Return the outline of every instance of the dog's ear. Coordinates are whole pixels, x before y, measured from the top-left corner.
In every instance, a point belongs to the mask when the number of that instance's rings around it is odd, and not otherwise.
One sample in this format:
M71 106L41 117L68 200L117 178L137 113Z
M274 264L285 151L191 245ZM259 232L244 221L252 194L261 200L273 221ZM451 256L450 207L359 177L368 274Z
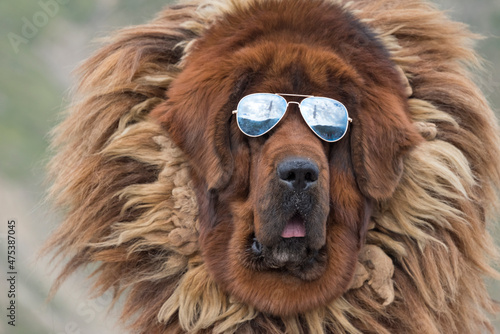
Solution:
M228 183L233 173L234 163L230 148L229 130L232 111L237 103L235 93L239 86L236 73L229 76L220 68L213 68L205 63L205 66L195 64L186 68L172 84L168 92L168 98L166 102L160 105L152 112L151 116L159 120L168 133L170 137L186 154L197 177L205 181L208 190L218 190L224 188Z
M393 193L400 180L403 170L403 160L407 152L423 139L414 128L407 114L407 104L403 94L396 94L386 89L373 89L372 93L364 94L356 111L352 124L351 145L353 164L359 188L366 196L378 200L388 199Z

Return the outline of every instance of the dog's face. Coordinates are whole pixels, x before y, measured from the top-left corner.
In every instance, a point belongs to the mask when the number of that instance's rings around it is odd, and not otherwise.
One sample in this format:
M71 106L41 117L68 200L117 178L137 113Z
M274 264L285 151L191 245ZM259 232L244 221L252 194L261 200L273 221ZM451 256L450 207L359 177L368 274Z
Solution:
M420 140L408 120L403 85L385 51L363 26L336 6L316 1L293 1L280 3L271 1L233 14L216 23L197 41L185 63L185 68L169 89L167 102L159 106L152 114L160 120L172 138L190 159L200 210L200 245L207 268L220 286L230 294L262 311L281 316L307 311L342 295L349 286L371 214L373 203L389 197L399 182L404 154ZM249 137L240 131L233 112L241 98L249 94L261 92L303 94L332 98L344 104L353 120L343 138L333 143L325 142L315 135L303 119L296 103L289 104L285 116L270 132L258 137ZM302 97L288 96L287 100L300 102Z

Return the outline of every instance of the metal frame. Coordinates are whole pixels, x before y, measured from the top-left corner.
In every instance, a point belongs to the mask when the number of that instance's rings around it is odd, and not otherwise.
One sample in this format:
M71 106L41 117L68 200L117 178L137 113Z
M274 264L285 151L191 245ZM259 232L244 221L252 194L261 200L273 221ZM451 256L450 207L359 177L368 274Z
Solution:
M336 142L340 140L344 137L348 129L348 125L341 137L335 140L327 140L321 137L309 124L305 119L301 107L301 103L308 98L317 97L332 100L340 104L345 110L347 114L348 123L352 123L353 120L349 117L348 109L339 101L331 98L311 95L294 94L286 93L254 93L245 96L242 99L252 95L263 94L275 95L279 96L285 100L286 104L286 108L284 113L274 125L266 131L261 134L257 135L249 135L241 129L239 122L237 117L237 124L240 130L246 135L250 137L259 137L269 132L279 123L286 113L290 104L294 104L298 105L301 115L308 126L321 140L331 143ZM304 99L299 102L297 101L287 101L283 96L304 97ZM239 102L237 108L237 109L232 111L232 114L237 114L238 110Z

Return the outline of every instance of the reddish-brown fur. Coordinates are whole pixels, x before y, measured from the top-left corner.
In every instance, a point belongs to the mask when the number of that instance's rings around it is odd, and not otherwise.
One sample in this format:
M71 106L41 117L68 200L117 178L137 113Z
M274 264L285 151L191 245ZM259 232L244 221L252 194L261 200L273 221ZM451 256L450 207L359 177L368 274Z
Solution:
M99 262L95 287L100 293L113 288L116 298L129 289L122 318L135 320L129 326L142 333L213 332L272 333L473 333L490 328L481 310L496 311L479 278L486 273L494 275L487 263L488 254L493 254L484 225L500 179L497 129L490 110L464 70L463 61L474 61L474 56L464 45L469 35L419 0L358 0L347 4L318 0L250 1L219 3L230 7L211 18L196 13L194 5L168 8L150 25L127 29L83 66L79 100L53 140L58 151L51 168L55 183L53 193L59 205L68 209L66 220L48 245L72 256L59 281L84 264ZM306 94L328 97L343 102L353 120L345 137L334 143L323 143L306 125L295 104L290 105L285 116L271 132L259 138L246 137L239 129L232 113L241 97L255 92ZM287 264L278 269L251 254L253 237L270 249L281 242L280 233L290 216L290 196L277 181L276 167L291 156L304 158L320 167L317 186L306 195L315 203L308 212L305 245L319 254L311 262ZM353 289L361 264L358 256L366 243L381 248L394 269L388 278L394 298L386 301L368 280Z

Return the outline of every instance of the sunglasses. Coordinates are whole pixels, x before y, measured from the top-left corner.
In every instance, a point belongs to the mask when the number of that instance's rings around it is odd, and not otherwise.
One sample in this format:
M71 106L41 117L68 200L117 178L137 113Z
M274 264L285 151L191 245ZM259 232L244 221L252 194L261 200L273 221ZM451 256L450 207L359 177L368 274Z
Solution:
M272 93L255 93L243 97L238 104L237 109L232 112L236 115L238 126L243 133L251 137L257 137L265 134L275 127L285 114L289 104L298 104L302 117L310 128L318 137L327 142L335 142L341 139L347 131L348 125L352 120L348 115L346 107L340 102L330 98L307 95ZM288 101L282 96L305 97L301 102L292 101Z

